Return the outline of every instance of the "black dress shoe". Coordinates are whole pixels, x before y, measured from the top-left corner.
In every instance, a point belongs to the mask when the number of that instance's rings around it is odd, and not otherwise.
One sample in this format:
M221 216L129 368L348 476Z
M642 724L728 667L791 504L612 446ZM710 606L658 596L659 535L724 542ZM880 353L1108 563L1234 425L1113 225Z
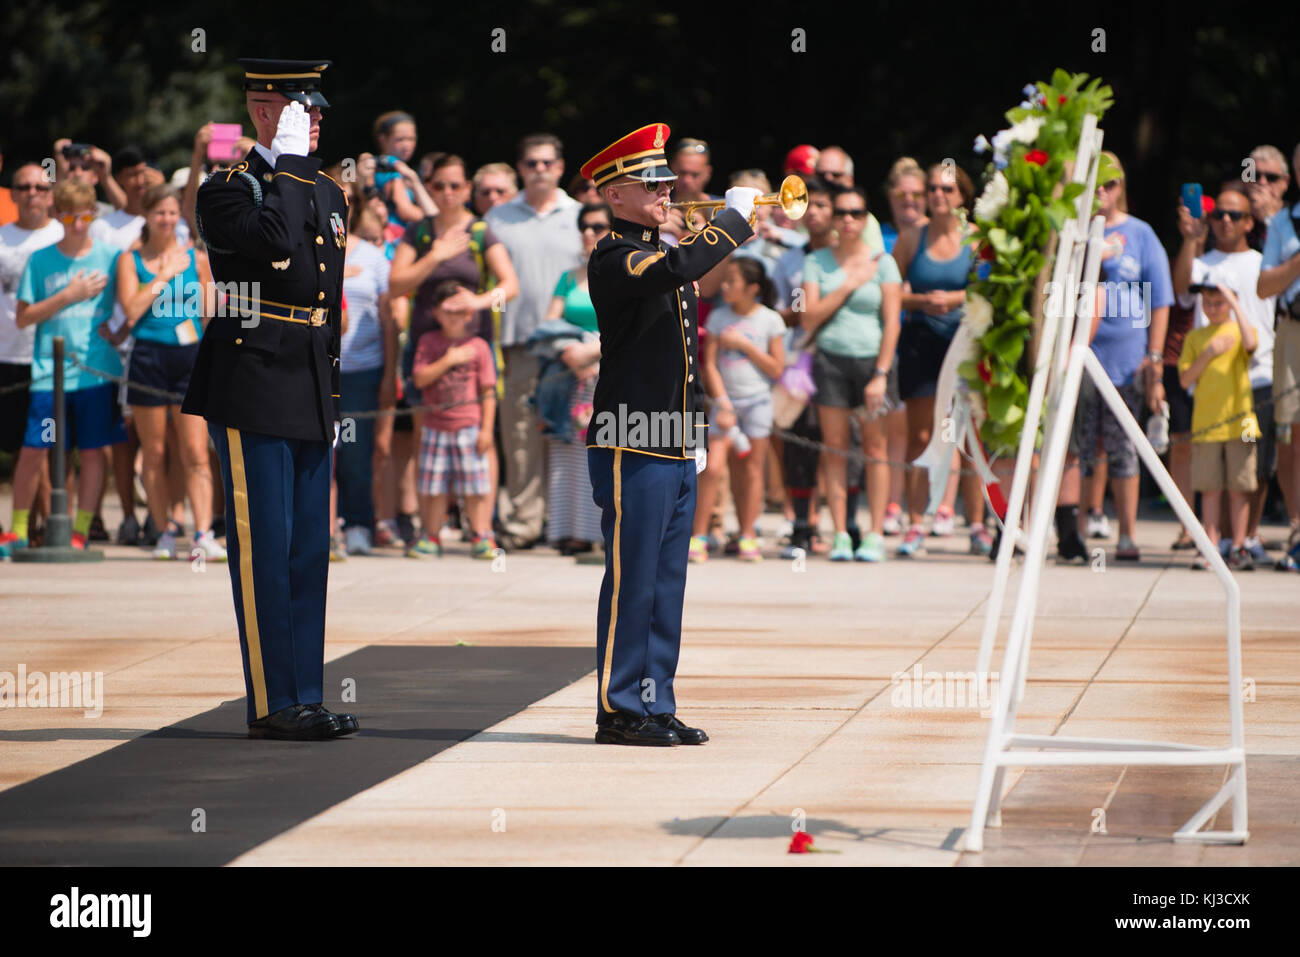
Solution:
M659 726L675 733L682 744L691 745L703 744L709 740L708 735L701 729L688 727L673 714L651 715L652 720L656 722Z
M599 723L595 738L596 743L648 746L673 746L682 742L674 731L664 727L649 717L619 712L606 721Z
M321 713L331 716L339 722L340 726L340 730L336 736L343 736L359 730L359 725L355 715L348 713L333 713L319 704L305 706Z
M339 736L342 727L337 717L327 712L318 711L306 705L296 704L280 710L266 717L251 722L248 727L249 737L282 740L323 740Z

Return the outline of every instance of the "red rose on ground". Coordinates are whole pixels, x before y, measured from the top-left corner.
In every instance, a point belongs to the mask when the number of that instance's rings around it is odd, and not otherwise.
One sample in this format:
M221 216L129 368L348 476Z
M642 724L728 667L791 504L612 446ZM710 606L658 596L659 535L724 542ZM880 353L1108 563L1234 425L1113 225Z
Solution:
M798 831L794 834L789 847L788 852L793 854L798 853L808 853L813 842L812 836L804 831Z
M1046 164L1050 157L1047 153L1039 149L1035 149L1025 153L1025 158L1026 162L1042 167Z

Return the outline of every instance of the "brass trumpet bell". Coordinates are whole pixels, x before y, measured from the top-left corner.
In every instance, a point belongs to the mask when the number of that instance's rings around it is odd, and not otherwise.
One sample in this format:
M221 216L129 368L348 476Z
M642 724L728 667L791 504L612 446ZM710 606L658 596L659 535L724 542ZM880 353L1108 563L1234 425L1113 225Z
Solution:
M778 192L761 196L755 200L755 205L780 206L790 220L799 220L805 213L808 206L808 193L804 182L798 175L789 175L784 179ZM689 231L700 232L705 226L695 224L694 215L697 211L709 210L709 219L725 206L725 199L704 201L672 203L667 204L667 208L682 210ZM749 222L752 228L757 222L756 212L751 215Z

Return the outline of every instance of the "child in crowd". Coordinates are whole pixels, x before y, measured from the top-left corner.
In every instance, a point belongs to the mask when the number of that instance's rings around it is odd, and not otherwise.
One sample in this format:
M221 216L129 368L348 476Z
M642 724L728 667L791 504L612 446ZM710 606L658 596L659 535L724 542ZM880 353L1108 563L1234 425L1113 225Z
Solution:
M1191 286L1189 291L1200 294L1202 308L1209 325L1188 332L1178 363L1180 385L1193 391L1191 474L1193 490L1202 492L1202 522L1211 541L1219 541L1221 525L1221 492L1227 488L1232 545L1227 562L1233 570L1253 570L1253 558L1244 546L1251 494L1256 490L1256 442L1260 431L1253 411L1252 390L1248 372L1249 356L1258 345L1255 328L1231 288L1210 276L1205 283ZM1192 567L1206 568L1205 560L1198 556Z
M467 333L474 313L466 306L446 302L467 287L451 279L440 284L433 294L434 314L441 328L424 333L417 344L412 380L422 391L422 404L438 407L424 413L418 460L422 537L407 552L408 557L441 556L439 533L444 521L450 495L464 495L467 513L474 533L473 558L494 559L497 548L491 530L490 482L488 457L493 451L493 424L496 407L496 368L487 341Z
M53 199L56 215L65 230L63 239L30 255L17 292L16 325L20 328L35 325L31 393L26 432L15 470L12 531L0 536L0 555L27 546L29 511L35 498L46 453L53 444L53 339L62 335L65 341L64 384L67 415L72 428L69 447L78 449L81 469L77 487L78 507L73 525L72 546L83 549L93 516L93 506L102 491L106 470L106 447L127 440L124 427L114 402L114 384L85 371L72 360L109 375L120 376L123 370L116 351L96 330L113 315L114 287L110 282L119 250L92 238L91 229L98 212L92 186L68 178L54 188Z
M705 472L701 475L692 537L688 553L690 562L707 560L707 528L722 478L729 466L740 534L738 557L744 561L761 561L756 525L763 503L763 474L773 422L772 383L784 368L784 320L771 307L773 290L762 263L753 257L737 257L725 264L721 286L722 305L713 310L709 319L709 335L703 341L706 388L714 400L709 440L710 452Z

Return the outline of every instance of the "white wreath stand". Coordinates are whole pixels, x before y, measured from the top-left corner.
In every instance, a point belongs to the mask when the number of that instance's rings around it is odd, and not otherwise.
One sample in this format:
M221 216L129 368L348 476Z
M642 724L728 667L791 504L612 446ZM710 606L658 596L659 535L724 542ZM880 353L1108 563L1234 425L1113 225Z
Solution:
M1102 134L1093 115L1085 117L1073 179L1088 185L1077 201L1078 216L1062 227L1017 457L1004 528L978 656L978 673L987 680L1016 543L1025 546L1023 571L1006 648L965 849L976 853L983 850L984 827L1000 827L1002 792L1006 767L1082 765L1227 766L1232 770L1225 784L1173 836L1175 841L1241 845L1248 839L1241 658L1239 589L1225 563L1088 345L1103 240L1104 218L1096 216L1089 227L1087 215L1092 206ZM1015 732L1016 715L1023 696L1040 579L1082 377L1086 371L1224 587L1227 598L1226 618L1230 720L1229 747L1205 747L1178 743L1023 734ZM1044 418L1043 456L1037 478L1027 537L1020 530L1039 421ZM1232 830L1201 830L1230 799L1232 803Z

